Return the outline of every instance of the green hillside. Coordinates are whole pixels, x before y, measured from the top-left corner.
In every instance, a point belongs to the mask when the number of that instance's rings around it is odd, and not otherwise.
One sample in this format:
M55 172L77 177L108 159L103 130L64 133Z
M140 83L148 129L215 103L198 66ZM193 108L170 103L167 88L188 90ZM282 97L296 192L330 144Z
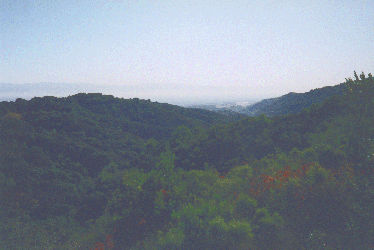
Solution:
M374 245L374 111L374 84L371 74L367 77L363 74L344 82L345 92L315 104L299 113L273 117L263 115L252 117L219 114L199 109L189 109L137 99L126 100L98 94L79 94L65 98L46 97L0 103L0 249L214 249L371 249Z
M264 114L267 116L277 116L291 114L295 114L302 111L305 108L309 108L313 104L322 102L327 99L335 95L342 95L344 92L346 87L345 84L338 84L340 85L330 86L324 87L311 90L305 93L297 93L291 92L287 94L280 97L275 98L265 99L250 106L244 108L240 110L240 113L246 114L252 116L258 116Z

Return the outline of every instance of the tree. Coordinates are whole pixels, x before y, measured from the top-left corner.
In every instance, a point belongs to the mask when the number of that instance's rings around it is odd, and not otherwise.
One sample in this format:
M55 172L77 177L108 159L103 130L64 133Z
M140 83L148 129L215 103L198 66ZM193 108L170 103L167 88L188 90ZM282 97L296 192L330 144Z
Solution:
M356 72L357 71L354 71L355 81L355 83L359 83L359 78Z
M360 75L360 76L362 83L365 83L365 75L363 71Z

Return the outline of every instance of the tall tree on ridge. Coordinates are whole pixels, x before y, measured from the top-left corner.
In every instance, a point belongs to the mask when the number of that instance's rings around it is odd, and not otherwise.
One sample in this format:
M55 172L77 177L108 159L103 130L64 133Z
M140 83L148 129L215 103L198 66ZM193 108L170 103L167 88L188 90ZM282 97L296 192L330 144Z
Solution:
M357 83L359 83L359 78L356 72L357 71L354 71L354 75L356 80L354 81Z

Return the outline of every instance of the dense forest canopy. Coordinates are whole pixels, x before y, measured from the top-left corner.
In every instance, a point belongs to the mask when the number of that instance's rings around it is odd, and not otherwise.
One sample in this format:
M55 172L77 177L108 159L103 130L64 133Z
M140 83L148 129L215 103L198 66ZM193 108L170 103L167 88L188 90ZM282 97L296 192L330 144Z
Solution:
M269 118L264 115L249 117L233 113L221 114L199 109L190 109L136 98L127 100L100 94L79 94L65 98L47 97L0 103L0 249L7 249L371 249L374 245L374 143L374 86L372 75L354 73L355 79L346 79L344 94L333 96L298 113Z

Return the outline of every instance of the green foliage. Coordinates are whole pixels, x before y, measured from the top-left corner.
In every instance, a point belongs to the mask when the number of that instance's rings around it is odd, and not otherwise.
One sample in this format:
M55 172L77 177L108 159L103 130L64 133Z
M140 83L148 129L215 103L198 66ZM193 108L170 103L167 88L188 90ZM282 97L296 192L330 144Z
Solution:
M269 118L264 115L228 123L232 118L200 110L189 109L137 99L127 100L99 94L80 94L65 98L44 97L0 103L0 249L252 249L368 249L374 245L374 174L373 170L374 134L372 75L355 74L355 80L347 79L346 94L332 97L298 114Z
M233 246L238 245L242 242L248 241L253 237L251 225L247 222L243 221L231 221L227 224L222 217L218 216L209 222L209 237L211 237L210 241L210 245L214 246L219 249L227 249Z
M276 249L279 247L279 243L281 243L281 238L280 233L284 224L283 219L276 211L272 216L266 208L256 210L256 219L258 227L254 231L258 239L260 249Z
M241 218L252 219L256 213L257 201L249 196L250 195L242 194L241 194L236 201L235 212L236 212L238 217Z

